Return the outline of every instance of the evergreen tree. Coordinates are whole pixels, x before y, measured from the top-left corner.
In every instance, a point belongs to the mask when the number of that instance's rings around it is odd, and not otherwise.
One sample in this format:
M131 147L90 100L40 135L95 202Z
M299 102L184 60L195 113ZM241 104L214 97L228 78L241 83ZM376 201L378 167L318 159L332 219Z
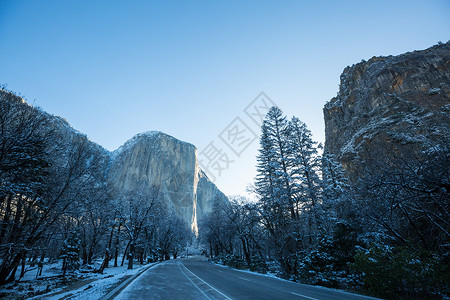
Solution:
M322 158L322 171L323 189L324 197L331 199L340 199L345 196L345 194L348 190L350 188L348 180L344 174L344 170L342 166L336 159L334 155L326 153Z
M274 153L273 146L270 139L268 131L268 127L265 122L262 126L262 132L260 140L260 145L259 154L257 157L257 175L255 183L255 191L260 198L260 202L264 203L265 208L269 209L271 203L275 203L275 184L276 180L275 171Z
M291 168L290 176L292 177L293 184L295 188L295 195L297 212L301 210L313 212L314 218L317 222L317 217L316 206L321 200L321 180L319 176L321 165L321 158L317 149L321 147L318 143L313 141L311 131L307 128L306 124L302 122L297 118L293 117L289 124L289 141L288 139L289 164Z
M71 232L68 236L64 241L60 256L63 260L63 264L62 268L63 272L63 276L65 276L67 270L71 270L78 269L79 265L80 265L79 261L80 241L76 233Z
M288 148L288 123L281 110L277 107L272 107L269 111L263 124L263 134L261 138L261 150L258 159L258 171L263 169L266 174L271 174L270 184L273 191L273 199L282 210L290 215L292 219L296 218L293 201L292 183L290 173L290 168L288 156L289 155Z
M329 219L339 222L346 220L350 222L350 218L354 219L354 215L356 207L354 200L354 191L352 191L350 184L344 172L342 165L336 159L334 155L326 153L322 158L322 183L324 207L326 208ZM357 220L351 220L355 225Z

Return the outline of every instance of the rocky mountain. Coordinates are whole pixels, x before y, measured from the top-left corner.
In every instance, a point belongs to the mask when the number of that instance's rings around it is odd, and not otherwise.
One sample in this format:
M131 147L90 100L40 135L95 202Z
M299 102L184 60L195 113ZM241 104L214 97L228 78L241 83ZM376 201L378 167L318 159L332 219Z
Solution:
M325 134L325 151L335 155L354 180L358 176L368 161L376 159L377 155L396 155L408 148L413 153L418 154L435 144L450 141L450 42L441 43L423 51L415 51L397 56L375 57L346 68L341 75L339 93L324 106Z
M18 110L25 111L30 110L42 116L46 121L47 135L51 135L58 143L53 150L58 153L53 164L62 166L74 159L79 159L83 161L82 166L87 167L95 163L96 175L96 184L107 184L109 189L117 197L128 192L138 191L142 194L150 193L157 190L158 196L163 202L165 206L176 213L191 229L194 233L198 233L198 223L212 208L213 201L227 201L227 197L212 183L198 165L197 158L197 151L194 145L179 140L161 132L152 131L136 135L116 150L111 152L91 141L82 133L72 128L66 120L58 116L52 115L38 108L31 106L23 99L10 92L0 89L1 100L11 102ZM75 153L83 153L82 157L72 157Z
M226 197L206 176L198 165L196 148L191 144L180 141L164 133L156 131L150 131L135 136L118 149L111 153L110 167L107 173L108 184L120 191L125 192L140 189L148 190L153 187L157 188L161 197L186 223L190 225L193 232L198 233L198 220L203 218L204 214L210 211L214 200L225 201Z

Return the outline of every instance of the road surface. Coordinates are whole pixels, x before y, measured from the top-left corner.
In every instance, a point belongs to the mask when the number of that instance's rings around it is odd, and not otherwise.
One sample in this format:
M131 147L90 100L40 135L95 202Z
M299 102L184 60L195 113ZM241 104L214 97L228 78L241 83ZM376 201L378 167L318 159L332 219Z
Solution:
M234 270L227 267L219 266L209 262L204 257L195 257L191 258L180 259L164 262L146 271L136 279L113 299L119 300L128 299L181 299L185 300L192 299L198 300L203 299L292 299L298 300L307 299L311 300L320 299L334 300L353 299L376 299L358 295L325 288L300 284L266 276L243 271Z

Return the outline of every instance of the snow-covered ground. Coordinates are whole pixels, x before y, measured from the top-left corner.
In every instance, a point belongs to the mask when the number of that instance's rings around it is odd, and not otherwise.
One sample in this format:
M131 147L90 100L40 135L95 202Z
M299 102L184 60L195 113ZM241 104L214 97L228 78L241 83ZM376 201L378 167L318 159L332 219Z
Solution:
M96 280L82 286L77 289L71 290L54 295L40 296L31 299L44 299L55 300L63 298L68 299L91 300L100 299L104 296L110 291L114 289L125 277L129 276L134 275L140 271L144 268L148 267L150 265L141 265L143 266L138 266L132 270L127 270L126 266L114 268L110 268L106 269L103 275L98 275Z
M3 286L0 290L0 298L5 299L100 299L117 286L127 278L140 272L141 270L154 264L141 265L135 264L133 270L128 270L126 264L123 266L106 268L103 274L92 273L93 269L89 270L83 269L73 273L67 272L65 279L61 275L61 263L46 264L43 269L42 276L36 278L37 271L37 267L29 268L26 274L20 281ZM97 264L93 264L93 268L98 268ZM19 267L18 273L21 272Z

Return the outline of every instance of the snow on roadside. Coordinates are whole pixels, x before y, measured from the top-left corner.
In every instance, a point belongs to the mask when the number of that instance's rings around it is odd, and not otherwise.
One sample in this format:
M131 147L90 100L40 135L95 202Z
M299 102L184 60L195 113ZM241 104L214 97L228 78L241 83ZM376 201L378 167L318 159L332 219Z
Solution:
M104 274L98 274L96 277L94 276L87 279L91 279L99 278L95 280L76 289L71 290L61 293L55 294L55 291L42 295L37 296L29 299L45 299L54 300L63 298L76 300L77 299L92 299L92 300L101 298L104 296L118 284L124 277L134 275L144 268L150 265L142 265L131 270L127 270L127 266L118 267L112 268L108 268L104 270Z
M210 259L207 260L218 266L224 268L233 270L245 273L247 273L260 276L273 278L281 281L292 282L294 282L293 281L281 278L276 275L277 274L273 272L261 273L255 271L251 271L248 269L239 269L228 266L214 261Z

